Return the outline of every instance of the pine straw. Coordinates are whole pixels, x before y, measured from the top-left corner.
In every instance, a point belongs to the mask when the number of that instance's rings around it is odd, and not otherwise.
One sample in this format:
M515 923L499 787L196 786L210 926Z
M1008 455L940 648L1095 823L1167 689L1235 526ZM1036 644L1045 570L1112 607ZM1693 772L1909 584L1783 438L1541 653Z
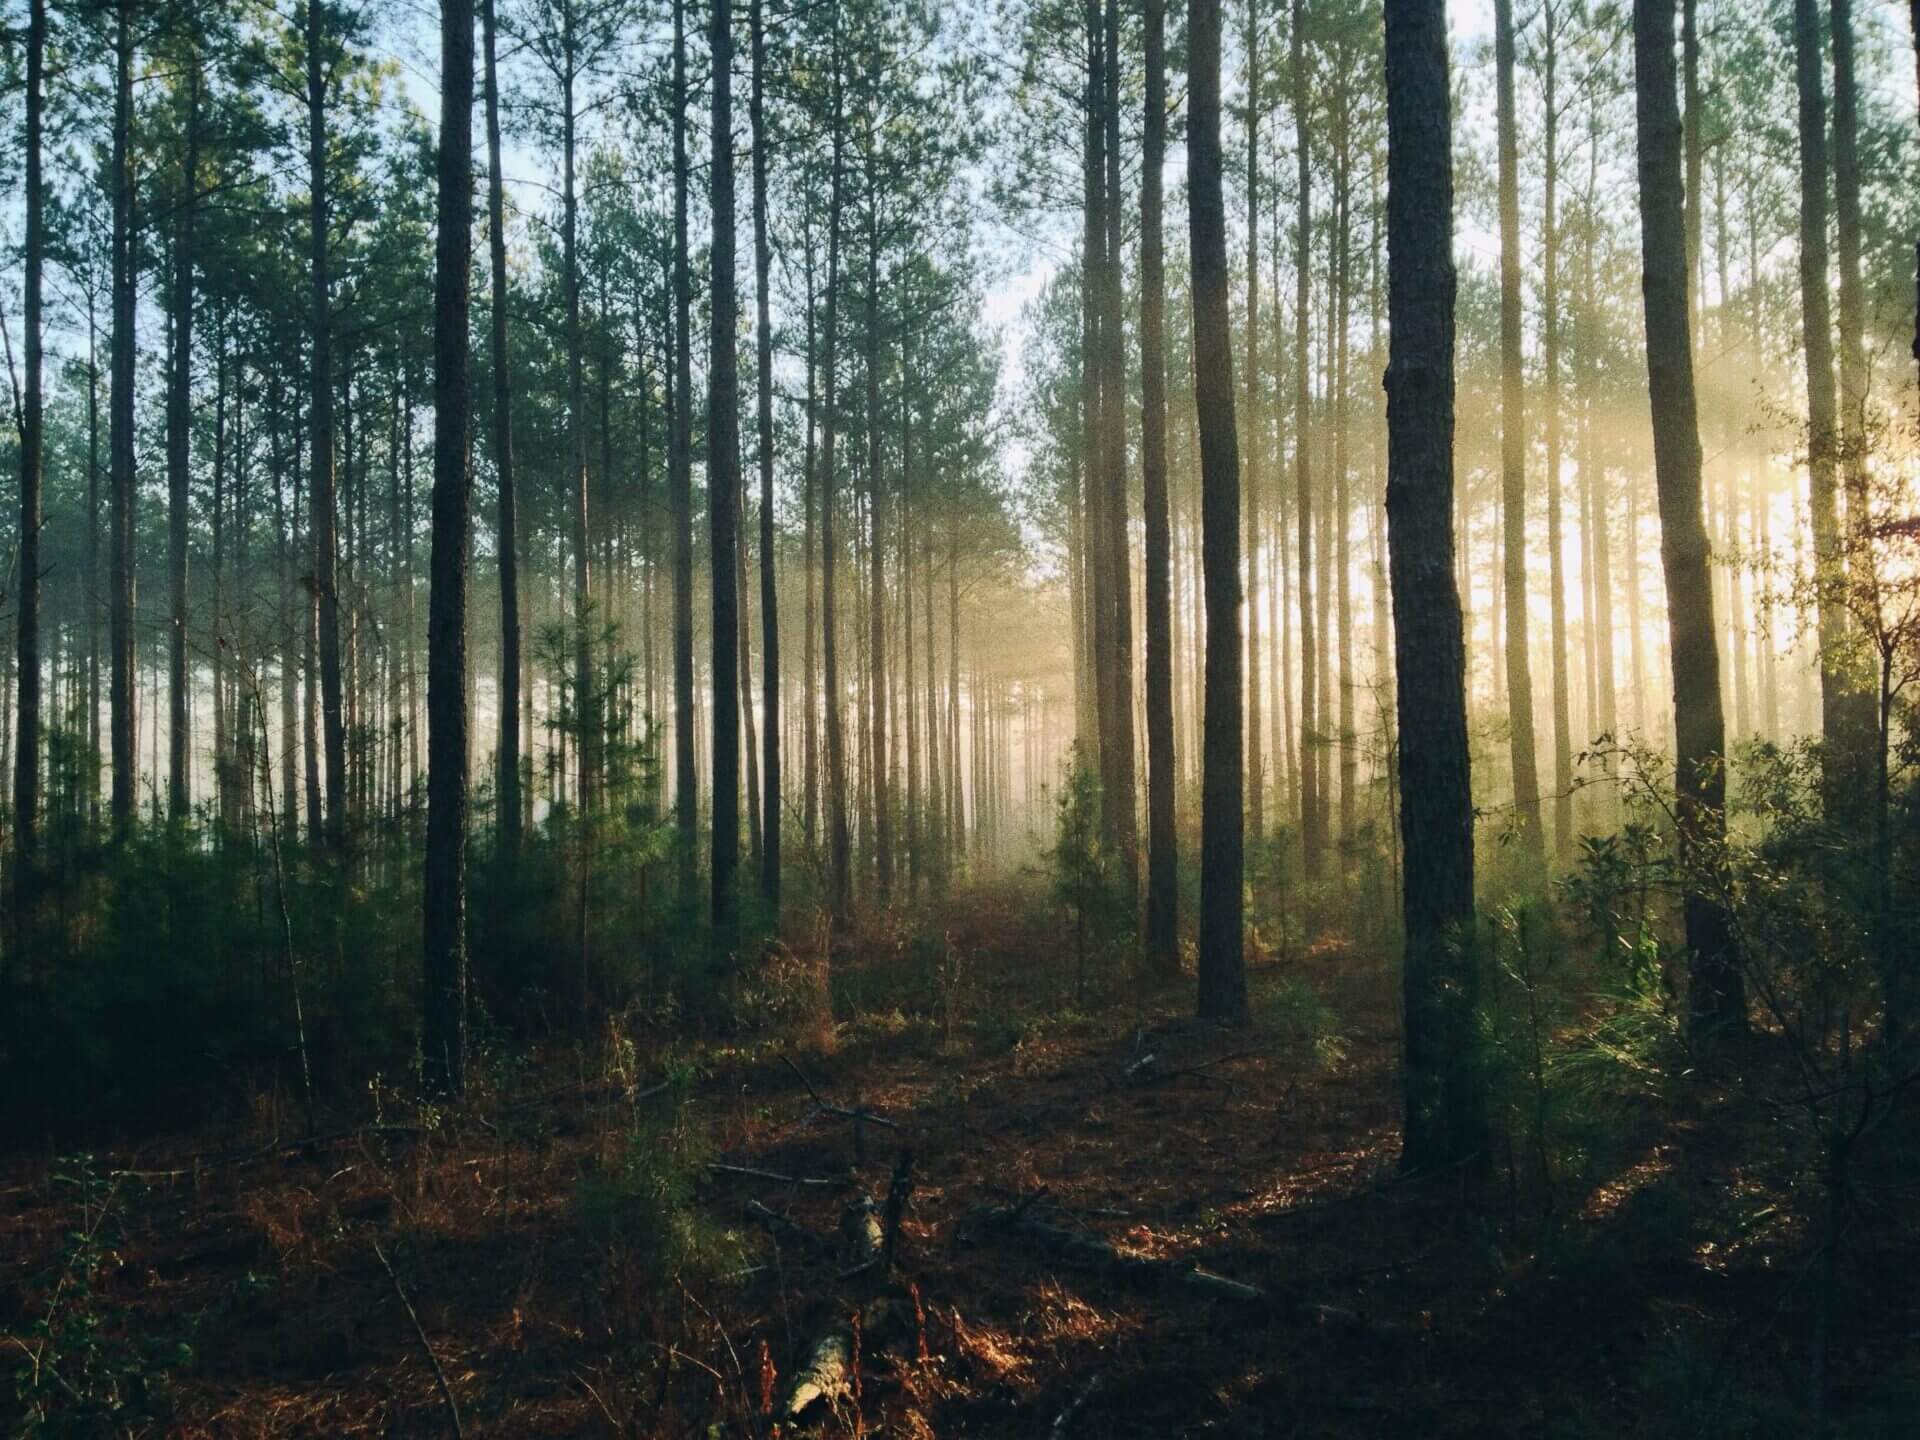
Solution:
M1668 1433L1644 1376L1678 1333L1704 1339L1716 1360L1703 1385L1791 1385L1803 1341L1799 1198L1790 1174L1766 1169L1766 1117L1741 1108L1737 1087L1668 1117L1656 1177L1630 1167L1580 1203L1569 1234L1632 1261L1625 1283L1584 1294L1535 1251L1537 1198L1495 1182L1476 1198L1456 1179L1398 1185L1393 978L1384 966L1323 945L1299 963L1348 1029L1347 1058L1323 1072L1260 1032L1223 1034L1181 1019L1182 994L1045 1025L1060 1006L1031 961L1058 948L1005 908L981 904L963 933L972 1013L1013 1015L1028 1027L1010 1048L978 1024L950 1055L938 1030L844 1027L838 1046L800 1061L822 1097L899 1119L900 1133L869 1127L863 1188L881 1199L898 1144L913 1145L917 1186L901 1238L902 1276L920 1284L922 1333L866 1362L857 1416L845 1405L825 1432L951 1437L1041 1433L1096 1374L1105 1378L1074 1424L1078 1435L1532 1435L1577 1418L1597 1434ZM98 1280L107 1333L192 1335L195 1363L161 1387L172 1417L147 1434L263 1436L451 1433L435 1378L371 1245L392 1257L472 1433L490 1435L743 1434L762 1379L737 1378L730 1353L755 1370L762 1345L784 1379L821 1327L843 1318L877 1282L839 1280L837 1263L750 1231L751 1273L673 1283L590 1234L576 1202L582 1177L603 1173L623 1145L620 1105L567 1099L563 1056L530 1089L560 1091L546 1106L507 1119L484 1095L430 1136L370 1135L129 1195L115 1266ZM817 1112L801 1083L770 1054L733 1050L694 1089L689 1119L729 1159L790 1177L844 1175L852 1152L847 1121ZM968 1215L1044 1188L1056 1217L1143 1255L1184 1259L1267 1290L1337 1307L1322 1324L1280 1305L1253 1312L1068 1270L1002 1236L968 1235ZM1779 1219L1706 1265L1695 1255L1646 1254L1622 1234L1634 1188L1654 1183L1778 1205ZM0 1316L24 1314L72 1216L46 1193L44 1158L20 1158L0 1172ZM1901 1300L1871 1288L1834 1349L1844 1389L1915 1373ZM699 1192L704 1214L737 1225L749 1196L822 1235L834 1235L848 1193L716 1175ZM1146 1043L1172 1068L1247 1049L1260 1053L1147 1087L1118 1080ZM141 1148L140 1166L163 1170L210 1138L187 1134ZM1916 1241L1904 1235L1874 1263L1911 1274ZM874 959L857 942L835 965L901 965L897 943Z

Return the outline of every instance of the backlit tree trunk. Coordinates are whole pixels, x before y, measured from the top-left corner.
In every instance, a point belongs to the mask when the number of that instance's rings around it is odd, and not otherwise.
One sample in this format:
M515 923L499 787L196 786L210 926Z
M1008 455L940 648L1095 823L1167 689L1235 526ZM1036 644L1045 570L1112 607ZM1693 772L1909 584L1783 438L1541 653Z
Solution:
M1474 855L1461 619L1454 569L1453 490L1455 271L1452 259L1453 189L1449 66L1443 0L1386 0L1385 21L1388 150L1389 360L1385 378L1389 441L1387 511L1397 678L1404 911L1405 1135L1401 1166L1412 1171L1486 1164L1488 1122L1471 1052L1477 981L1472 948Z

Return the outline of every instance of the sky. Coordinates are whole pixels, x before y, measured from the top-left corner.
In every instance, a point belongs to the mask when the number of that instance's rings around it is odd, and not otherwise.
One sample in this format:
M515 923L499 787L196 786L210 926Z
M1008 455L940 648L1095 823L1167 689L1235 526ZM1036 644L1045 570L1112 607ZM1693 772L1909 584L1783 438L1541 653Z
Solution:
M988 239L993 253L1006 259L984 292L980 320L1001 338L1003 403L1015 404L1026 389L1026 310L1059 268L1045 236L1037 242L994 224ZM430 118L439 114L437 8L420 0L407 0L390 10L378 42L386 45L399 65L407 99ZM1492 0L1454 0L1448 7L1455 66L1470 62L1492 35ZM546 159L517 141L507 142L502 167L511 193L517 191L525 208L538 208L550 193ZM1459 236L1462 250L1491 257L1498 254L1494 236L1467 230ZM1184 155L1169 153L1166 176L1167 194L1175 195L1184 175ZM1017 472L1025 463L1016 446L1007 456L1008 467ZM978 0L961 0L977 17L987 10ZM1168 215L1169 225L1184 225L1184 217L1176 211ZM1240 83L1237 74L1226 77L1229 90Z

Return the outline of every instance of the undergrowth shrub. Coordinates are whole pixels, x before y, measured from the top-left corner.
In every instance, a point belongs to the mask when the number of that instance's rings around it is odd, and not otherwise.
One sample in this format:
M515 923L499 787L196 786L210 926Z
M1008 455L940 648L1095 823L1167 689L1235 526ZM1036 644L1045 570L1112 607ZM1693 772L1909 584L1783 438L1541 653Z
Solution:
M677 1071L667 1094L647 1102L633 1117L619 1149L605 1168L582 1176L575 1195L576 1212L590 1237L620 1262L663 1280L705 1281L731 1274L742 1265L746 1247L739 1232L714 1220L697 1202L699 1186L712 1155L710 1141L684 1101L692 1072Z
M1256 1025L1276 1036L1287 1059L1313 1069L1332 1070L1345 1059L1349 1048L1337 1015L1306 978L1291 974L1264 974L1257 976L1250 992L1250 1013Z
M1130 886L1126 885L1122 861L1105 838L1102 817L1103 798L1099 779L1076 741L1068 756L1058 797L1054 838L1045 856L1055 901L1065 910L1071 943L1073 992L1076 1002L1085 1003L1093 979L1112 979L1114 953L1131 935L1135 924Z
M113 1293L111 1275L119 1266L124 1181L103 1175L91 1155L79 1154L56 1161L51 1182L71 1208L72 1219L55 1263L35 1280L18 1324L8 1320L0 1330L15 1355L14 1392L22 1423L20 1433L40 1438L128 1433L138 1425L163 1419L168 1410L165 1383L168 1373L191 1364L194 1353L185 1339L145 1333L130 1307Z

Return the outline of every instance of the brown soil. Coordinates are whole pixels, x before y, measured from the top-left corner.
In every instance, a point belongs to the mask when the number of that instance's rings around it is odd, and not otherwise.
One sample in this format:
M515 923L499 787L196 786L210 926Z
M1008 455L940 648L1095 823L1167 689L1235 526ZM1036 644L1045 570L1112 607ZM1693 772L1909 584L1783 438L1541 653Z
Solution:
M1701 1081L1610 1138L1621 1157L1594 1183L1545 1190L1527 1157L1500 1155L1492 1177L1398 1181L1394 984L1384 963L1333 943L1255 977L1256 995L1304 978L1337 1018L1345 1053L1328 1062L1270 1005L1249 1030L1221 1031L1184 1019L1182 993L1075 1013L1037 960L1063 950L1013 903L982 895L954 908L944 991L896 934L865 935L835 956L844 1021L706 1046L690 1085L630 1102L607 1069L556 1053L511 1087L482 1086L464 1108L435 1116L395 1104L318 1144L266 1151L273 1121L100 1152L98 1193L112 1198L90 1298L64 1286L52 1313L97 1319L94 1349L39 1352L83 1391L113 1389L138 1403L98 1433L235 1436L452 1434L450 1412L402 1291L472 1435L752 1435L818 1335L879 1294L900 1297L905 1337L863 1352L859 1391L786 1433L996 1437L1055 1433L1088 1436L1801 1434L1813 1279L1806 1215L1818 1194L1755 1085ZM691 1210L743 1236L744 1256L667 1275L618 1204L598 1210L583 1197L620 1171L636 1108L649 1126L699 1138L712 1159L786 1176L852 1180L881 1203L901 1147L912 1148L914 1185L891 1278L768 1237L744 1217L750 1198L829 1238L854 1189L791 1185L700 1168ZM1863 1170L1832 1346L1830 1412L1854 1434L1920 1434L1914 1170L1883 1157ZM46 1154L15 1157L0 1175L0 1324L13 1367L30 1365L79 1207ZM1263 1301L1237 1304L1147 1276L1083 1270L976 1216L1045 1189L1028 1214L1262 1288ZM800 1074L830 1103L870 1107L899 1126L862 1125L865 1165L854 1166L854 1124L817 1110ZM664 1062L643 1025L632 1073L646 1087ZM129 1355L188 1342L192 1361L169 1368ZM1762 1046L1724 1069L1748 1075L1773 1063Z

